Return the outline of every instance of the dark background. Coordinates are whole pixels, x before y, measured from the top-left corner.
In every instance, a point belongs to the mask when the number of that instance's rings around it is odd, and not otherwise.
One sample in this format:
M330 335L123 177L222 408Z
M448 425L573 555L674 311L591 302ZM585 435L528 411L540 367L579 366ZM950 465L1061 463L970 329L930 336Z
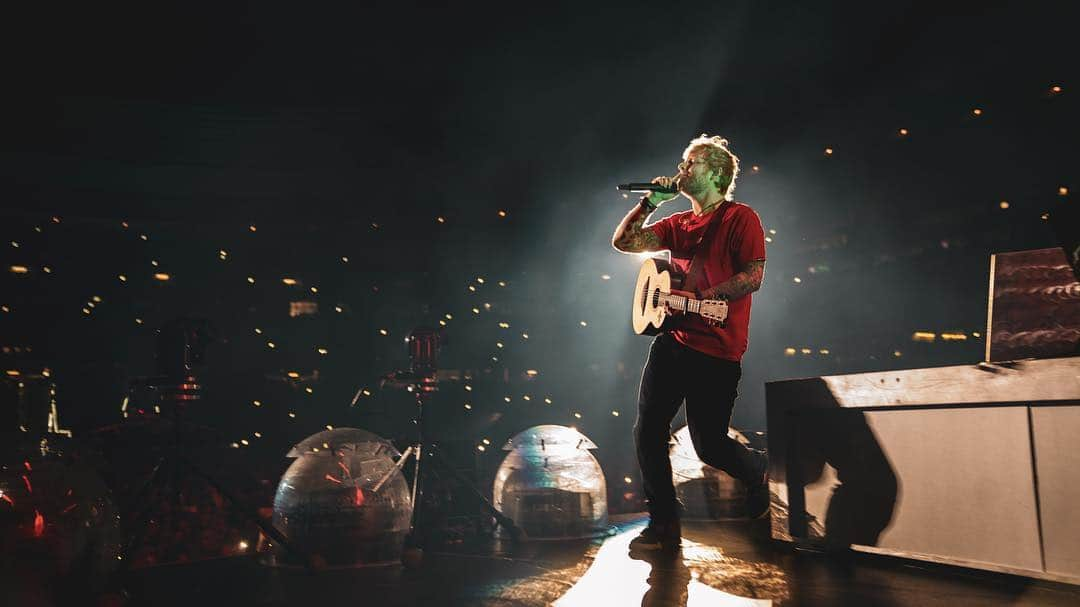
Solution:
M724 135L743 164L735 195L758 211L771 238L765 284L757 294L735 425L764 431L764 382L782 378L978 362L982 357L990 253L1057 246L1044 214L1056 204L1071 204L1077 130L1075 22L1062 3L836 3L817 6L762 2L591 5L566 3L438 4L406 2L339 8L253 3L38 6L6 15L3 174L0 341L4 368L29 377L47 367L56 385L61 425L82 434L122 420L121 403L131 378L154 373L154 329L182 313L212 319L221 340L208 350L207 395L197 414L233 442L281 463L287 446L328 425L363 427L391 437L408 437L413 409L407 394L378 390L378 376L408 366L403 339L413 327L447 323L440 367L468 371L472 380L447 382L431 407L440 438L494 466L497 450L473 451L486 438L496 445L534 423L572 424L594 439L610 483L635 473L631 436L639 371L649 343L628 330L628 298L641 259L613 251L610 233L631 204L613 184L672 173L686 142L702 132ZM964 333L964 341L914 342L914 331ZM290 302L316 302L317 314L290 318ZM11 413L15 380L9 372L3 406ZM681 198L662 207L658 217L687 207ZM151 414L154 399L129 405Z

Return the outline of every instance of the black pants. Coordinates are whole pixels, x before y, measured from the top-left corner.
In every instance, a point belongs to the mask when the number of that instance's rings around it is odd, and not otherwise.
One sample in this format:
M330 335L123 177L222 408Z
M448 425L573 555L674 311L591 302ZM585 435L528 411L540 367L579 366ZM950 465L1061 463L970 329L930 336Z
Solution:
M750 485L759 484L768 463L764 453L749 449L727 435L741 373L740 363L716 358L679 344L670 334L664 333L655 338L642 374L635 432L636 448L650 514L654 520L678 518L679 506L673 484L669 451L671 423L685 399L687 420L694 448L702 461Z

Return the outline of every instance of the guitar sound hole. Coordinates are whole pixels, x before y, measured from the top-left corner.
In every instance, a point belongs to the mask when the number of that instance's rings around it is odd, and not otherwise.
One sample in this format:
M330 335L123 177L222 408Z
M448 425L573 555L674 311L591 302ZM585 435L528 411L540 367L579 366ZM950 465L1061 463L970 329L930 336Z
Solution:
M640 303L640 313L644 314L647 306L648 299L648 293L649 289L648 285L643 286L641 295L639 299Z

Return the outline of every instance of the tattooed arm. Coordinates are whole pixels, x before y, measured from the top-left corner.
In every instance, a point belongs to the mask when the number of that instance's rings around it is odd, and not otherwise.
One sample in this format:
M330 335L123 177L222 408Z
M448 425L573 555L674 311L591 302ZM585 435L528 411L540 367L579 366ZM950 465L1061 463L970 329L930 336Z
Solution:
M659 239L652 230L646 229L642 226L650 213L645 211L641 205L637 205L626 215L614 233L612 244L617 251L628 253L660 251L661 247Z
M725 298L729 300L734 300L760 289L764 274L765 260L755 260L746 264L741 272L737 273L728 280L717 285L701 293L701 299L718 299Z

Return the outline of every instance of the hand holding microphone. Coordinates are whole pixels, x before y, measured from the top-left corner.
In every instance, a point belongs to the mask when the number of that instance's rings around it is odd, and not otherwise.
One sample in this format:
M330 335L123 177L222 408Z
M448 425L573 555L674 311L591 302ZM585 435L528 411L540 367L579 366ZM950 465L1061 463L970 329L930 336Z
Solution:
M651 204L658 205L675 197L678 193L678 188L676 184L676 179L668 176L659 176L653 179L651 183L660 186L647 191L647 195Z
M658 176L648 183L635 183L619 184L617 187L618 190L646 193L651 204L655 206L675 197L679 192L676 178L664 176Z

